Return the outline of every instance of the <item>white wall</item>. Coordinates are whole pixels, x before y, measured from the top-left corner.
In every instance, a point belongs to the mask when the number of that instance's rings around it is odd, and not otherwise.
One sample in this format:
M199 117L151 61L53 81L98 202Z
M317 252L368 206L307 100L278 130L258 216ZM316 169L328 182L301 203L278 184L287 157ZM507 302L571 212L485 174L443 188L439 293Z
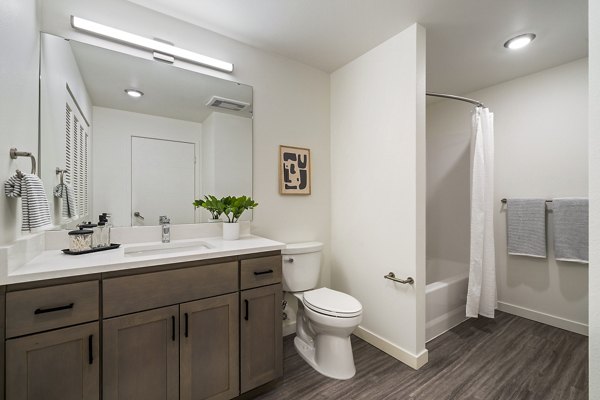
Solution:
M37 155L38 141L38 123L39 27L39 19L35 0L1 0L0 5L0 44L3 54L0 61L0 183L13 176L17 168L29 172L31 168L29 159L10 160L9 149L15 147L22 151L30 151ZM17 200L7 198L2 194L0 198L0 245L11 243L20 235L20 207Z
M240 196L245 195L252 196L252 171L248 166L252 164L252 123L251 119L229 114L217 112L212 112L203 122L202 140L203 144L203 185L203 194L213 194L218 197L230 195Z
M92 217L96 217L103 212L111 213L111 221L114 226L130 226L132 213L131 206L132 152L131 136L137 136L195 143L195 154L200 154L200 146L202 130L202 124L198 123L101 107L93 107L93 124L94 128L93 143L93 190L94 196ZM159 221L144 221L149 225L157 225ZM195 174L198 180L199 174L198 168Z
M112 43L74 31L70 26L69 16L73 14L133 32L148 37L158 37L174 42L177 46L235 63L235 72L230 75L183 63L175 64L216 76L249 84L254 88L253 196L260 205L254 212L252 227L254 233L285 242L295 242L309 240L319 240L326 244L324 255L323 285L329 283L329 269L328 265L330 218L329 74L289 59L260 50L209 31L129 3L117 0L96 1L92 0L56 0L43 2L43 31L78 40L118 49L134 54L144 54L149 59L148 53ZM278 148L280 144L311 148L313 168L311 196L281 196L278 192Z
M590 329L589 336L590 353L589 358L589 399L600 399L600 381L598 377L600 373L600 231L600 113L597 112L600 108L600 0L590 0L589 5L589 95L589 152L590 162L589 166L590 214L590 261L589 284L590 305L589 320Z
M418 367L426 362L424 294L425 286L425 95L425 30L416 24L334 72L331 79L332 219L332 282L335 288L355 296L363 304L363 320L357 334L413 367ZM396 284L382 277L392 270L400 277L413 276L415 285Z
M71 108L78 106L88 123L92 124L92 103L69 43L60 37L49 35L44 35L41 39L41 69L40 92L41 99L40 116L41 135L40 140L40 175L44 183L45 189L53 211L53 222L59 226L62 220L60 202L53 195L53 189L59 182L59 177L55 172L57 167L64 168L66 159L65 152L65 106L68 102ZM65 86L68 85L77 103L75 104ZM93 135L91 127L87 130L92 137ZM87 216L80 216L86 220ZM84 120L79 123L85 124Z
M583 333L587 331L588 287L588 265L554 261L552 241L552 213L548 212L548 259L539 259L506 255L506 213L500 202L501 197L540 197L545 198L579 196L586 197L588 177L587 152L587 59L582 59L481 90L467 95L485 103L495 115L495 239L499 305L501 309ZM471 108L467 103L445 100L440 102L429 104L427 109L428 163L428 212L427 219L428 241L428 257L463 263L468 271L469 249L469 140L471 134Z

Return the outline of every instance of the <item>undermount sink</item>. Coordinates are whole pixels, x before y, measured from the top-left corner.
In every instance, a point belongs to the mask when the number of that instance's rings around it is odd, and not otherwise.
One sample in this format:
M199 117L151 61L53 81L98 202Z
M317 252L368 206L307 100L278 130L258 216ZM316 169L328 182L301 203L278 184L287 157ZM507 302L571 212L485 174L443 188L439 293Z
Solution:
M125 247L124 252L125 256L144 256L156 254L165 254L183 252L192 251L207 250L213 247L202 241L182 241L180 242L174 241L169 243L156 243L133 245Z

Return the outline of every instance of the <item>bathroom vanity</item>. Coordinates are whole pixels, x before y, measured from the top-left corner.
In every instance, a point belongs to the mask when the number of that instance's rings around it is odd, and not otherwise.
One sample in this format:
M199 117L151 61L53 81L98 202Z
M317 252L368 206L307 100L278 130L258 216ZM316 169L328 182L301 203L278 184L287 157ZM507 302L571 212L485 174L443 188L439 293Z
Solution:
M231 399L239 396L248 397L273 384L282 376L281 269L280 243L252 236L235 243L221 245L238 247L237 251L218 246L218 239L214 239L212 251L172 253L159 257L141 256L136 259L127 258L123 249L107 258L117 262L102 266L96 261L89 274L81 274L82 269L68 264L77 275L69 275L69 270L30 272L29 277L57 275L48 279L26 279L22 276L11 278L22 282L1 286L0 301L6 301L5 316L1 319L5 324L0 331L5 338L5 390L7 400L38 399ZM22 270L54 262L54 256L71 263L91 263L89 256L68 257L50 252L45 259L43 253Z

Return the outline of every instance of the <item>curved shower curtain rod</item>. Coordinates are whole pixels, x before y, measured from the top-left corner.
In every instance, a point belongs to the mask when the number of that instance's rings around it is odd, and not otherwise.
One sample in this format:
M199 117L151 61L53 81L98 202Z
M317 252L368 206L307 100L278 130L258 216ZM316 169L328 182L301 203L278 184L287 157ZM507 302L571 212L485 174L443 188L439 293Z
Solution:
M476 105L474 106L485 108L485 105L479 101L464 97L453 95L439 93L431 92L426 92L426 95L429 96L445 98L457 100L466 102Z

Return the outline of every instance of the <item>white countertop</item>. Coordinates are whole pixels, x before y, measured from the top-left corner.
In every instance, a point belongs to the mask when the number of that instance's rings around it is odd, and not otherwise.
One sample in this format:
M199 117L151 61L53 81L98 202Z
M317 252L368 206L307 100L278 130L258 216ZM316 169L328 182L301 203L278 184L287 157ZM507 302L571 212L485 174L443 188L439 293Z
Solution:
M283 249L285 245L279 242L253 235L246 235L237 240L224 240L220 237L212 237L173 241L179 243L203 241L211 248L200 249L196 248L184 248L180 251L173 251L163 254L139 255L126 255L124 250L137 244L126 244L116 249L80 255L67 255L59 250L46 250L25 264L11 272L3 279L2 285L98 273L144 267L185 262L210 259L279 250ZM144 243L144 245L152 245L152 243Z

